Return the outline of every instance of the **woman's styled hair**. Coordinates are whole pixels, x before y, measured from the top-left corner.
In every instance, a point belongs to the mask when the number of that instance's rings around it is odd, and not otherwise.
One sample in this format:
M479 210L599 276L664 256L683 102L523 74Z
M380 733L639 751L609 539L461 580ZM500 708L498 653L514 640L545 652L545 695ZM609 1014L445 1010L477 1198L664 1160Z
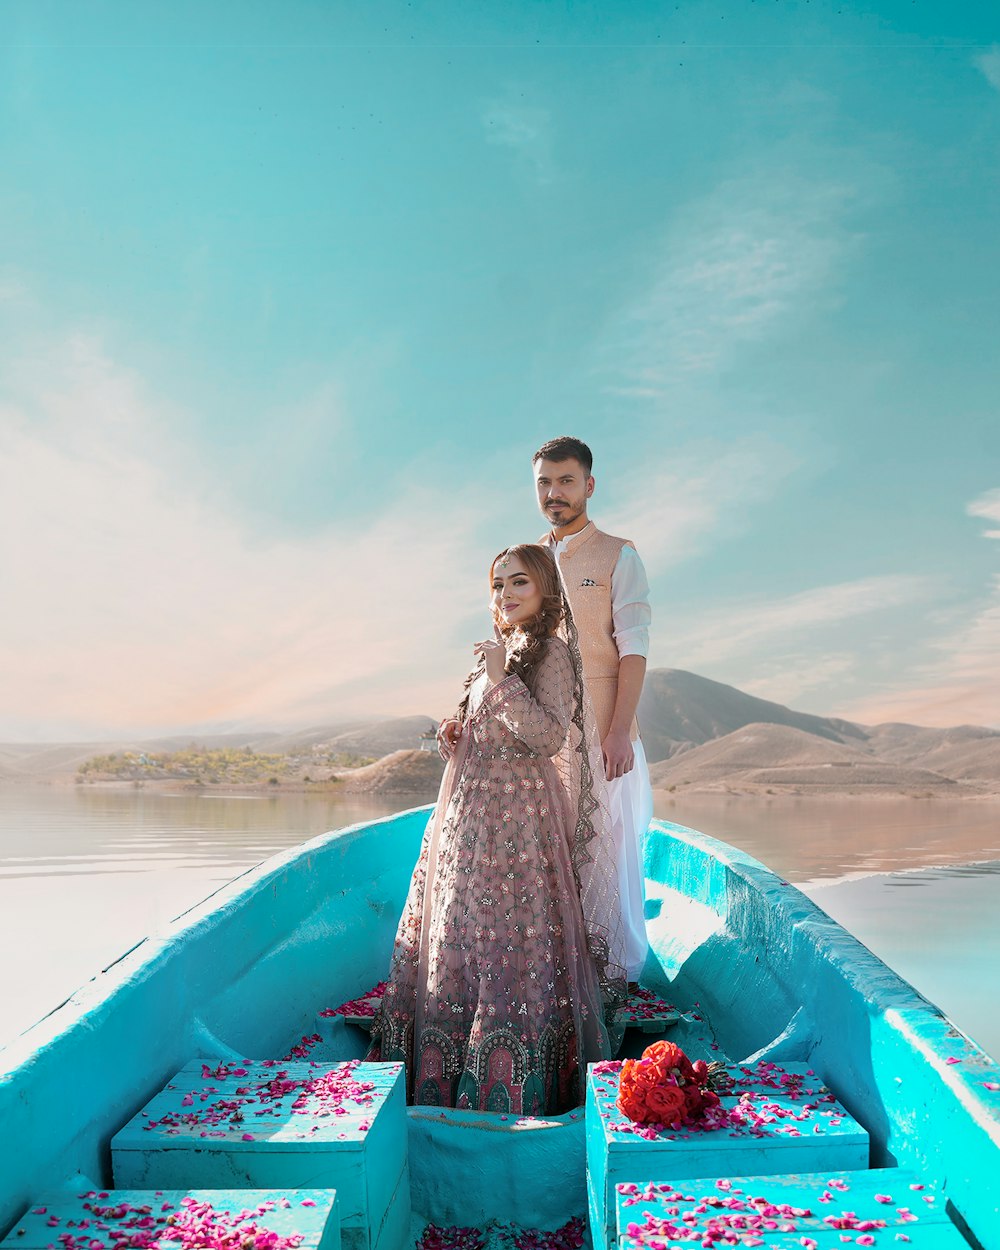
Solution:
M506 673L518 675L527 682L545 647L547 640L556 634L564 613L562 584L555 558L547 548L536 544L516 544L499 553L490 564L489 583L491 595L494 576L499 562L511 558L517 559L542 593L540 611L530 620L519 625L511 625L504 621L502 615L494 611L494 620L507 645L508 653ZM466 679L463 696L458 709L458 718L464 722L468 711L470 686L484 667L482 657Z

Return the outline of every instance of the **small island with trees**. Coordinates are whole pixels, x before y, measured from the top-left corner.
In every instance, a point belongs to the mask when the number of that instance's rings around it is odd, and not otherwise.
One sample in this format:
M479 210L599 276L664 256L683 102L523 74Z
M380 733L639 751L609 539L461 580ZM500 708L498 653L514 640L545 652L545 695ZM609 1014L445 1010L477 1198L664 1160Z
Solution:
M126 782L135 783L173 781L198 785L257 786L264 784L294 783L304 785L342 783L342 773L374 763L374 757L358 755L349 752L312 749L294 753L267 753L249 747L211 747L192 744L185 748L168 752L149 753L127 750L93 756L82 763L77 770L77 782Z

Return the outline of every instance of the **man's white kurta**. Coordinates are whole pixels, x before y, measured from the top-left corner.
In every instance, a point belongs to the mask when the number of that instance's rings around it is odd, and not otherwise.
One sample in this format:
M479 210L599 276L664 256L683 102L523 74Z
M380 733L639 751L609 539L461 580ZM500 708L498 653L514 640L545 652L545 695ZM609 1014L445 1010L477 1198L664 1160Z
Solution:
M638 980L646 959L648 947L644 914L643 841L654 811L648 767L641 740L633 742L635 759L633 769L622 777L607 783L609 803L618 853L618 882L629 981ZM613 634L619 655L648 655L650 611L648 581L641 560L633 547L624 546L612 574L611 590ZM551 546L557 561L570 539L564 539Z

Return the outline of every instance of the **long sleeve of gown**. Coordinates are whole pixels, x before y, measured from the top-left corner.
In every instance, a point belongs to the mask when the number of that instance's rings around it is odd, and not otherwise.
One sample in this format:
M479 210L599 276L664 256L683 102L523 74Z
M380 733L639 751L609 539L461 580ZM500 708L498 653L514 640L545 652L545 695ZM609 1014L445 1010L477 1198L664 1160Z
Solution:
M490 689L483 698L482 710L499 721L523 743L538 754L551 757L557 754L565 741L572 715L574 682L572 665L566 644L558 639L549 639L545 652L531 676L532 688L528 688L519 676L511 674Z

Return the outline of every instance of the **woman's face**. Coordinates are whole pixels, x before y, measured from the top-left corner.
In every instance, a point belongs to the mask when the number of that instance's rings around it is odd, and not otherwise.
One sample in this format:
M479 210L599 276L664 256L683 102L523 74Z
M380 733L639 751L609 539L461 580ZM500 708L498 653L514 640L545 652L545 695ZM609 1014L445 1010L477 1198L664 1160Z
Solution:
M491 605L495 614L509 625L522 625L538 614L542 605L542 592L516 556L501 556L494 566L493 572Z

